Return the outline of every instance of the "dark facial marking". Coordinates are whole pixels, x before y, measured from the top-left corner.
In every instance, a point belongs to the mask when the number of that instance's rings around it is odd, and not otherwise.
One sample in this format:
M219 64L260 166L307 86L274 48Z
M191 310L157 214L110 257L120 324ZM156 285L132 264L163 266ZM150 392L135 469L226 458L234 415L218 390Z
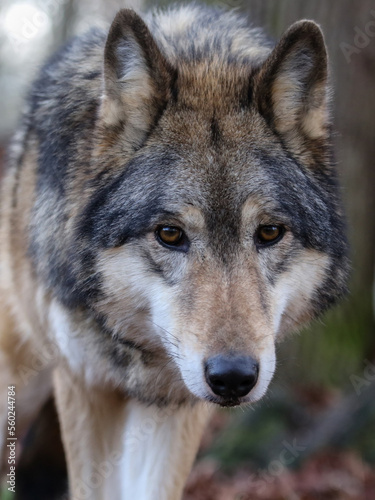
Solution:
M218 146L222 138L221 133L219 126L218 121L215 116L214 116L211 121L211 139L214 146Z
M174 163L175 159L170 152L156 156L149 152L146 156L141 154L130 161L119 176L106 186L98 190L84 211L77 226L77 234L82 235L103 248L115 247L123 244L131 238L141 236L151 229L155 219L165 212L165 202L168 194L166 181ZM147 179L147 184L141 187L143 179Z

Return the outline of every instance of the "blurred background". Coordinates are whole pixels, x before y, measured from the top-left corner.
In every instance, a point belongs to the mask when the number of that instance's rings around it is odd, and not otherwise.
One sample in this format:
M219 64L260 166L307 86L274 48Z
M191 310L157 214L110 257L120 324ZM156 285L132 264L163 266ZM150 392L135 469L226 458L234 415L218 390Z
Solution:
M215 2L225 8L236 8L254 24L261 26L276 40L293 21L303 18L314 19L323 27L330 57L331 77L334 90L333 111L336 134L335 139L343 196L347 208L352 254L353 270L349 297L338 307L299 335L288 340L279 347L277 371L267 397L250 410L216 411L186 490L186 500L308 499L375 499L375 328L374 316L375 208L375 0L230 0ZM130 5L140 12L155 6L165 7L168 0L0 0L0 165L3 160L5 148L16 126L26 91L44 59L69 37L82 32L94 25L106 28L119 8Z

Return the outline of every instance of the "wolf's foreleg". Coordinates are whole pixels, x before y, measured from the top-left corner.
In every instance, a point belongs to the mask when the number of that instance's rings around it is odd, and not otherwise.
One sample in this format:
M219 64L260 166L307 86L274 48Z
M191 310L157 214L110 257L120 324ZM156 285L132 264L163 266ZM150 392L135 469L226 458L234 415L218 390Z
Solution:
M71 500L135 500L179 500L196 454L210 412L208 407L201 403L191 406L159 409L153 406L145 406L134 401L130 401L109 391L95 389L85 386L81 378L73 375L67 367L62 366L55 370L55 395L62 431L62 435L67 459Z
M128 416L124 438L124 449L121 479L122 484L123 498L127 500L135 499L142 500L179 500L199 446L203 432L210 414L210 408L202 403L197 403L193 406L186 406L178 408L167 407L163 409L158 409L152 406L146 407L135 401L130 401L128 408Z
M59 416L63 443L66 455L69 483L70 500L105 500L116 499L121 500L121 486L118 479L122 454L122 437L124 424L126 417L126 400L110 391L88 387L80 375L73 374L67 366L62 364L54 372L54 388L57 411Z

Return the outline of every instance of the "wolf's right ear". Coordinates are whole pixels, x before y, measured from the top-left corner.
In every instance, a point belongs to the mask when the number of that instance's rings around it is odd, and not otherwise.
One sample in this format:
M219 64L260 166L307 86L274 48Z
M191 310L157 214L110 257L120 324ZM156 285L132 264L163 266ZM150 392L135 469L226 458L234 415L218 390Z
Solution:
M110 28L105 47L104 56L104 87L99 117L104 126L116 126L121 125L125 127L125 134L130 144L135 148L141 144L144 138L170 97L174 76L173 70L159 49L146 24L132 9L122 9L117 14Z
M288 29L262 66L256 78L255 87L256 100L260 111L270 124L286 141L291 140L298 150L298 138L318 139L327 135L328 116L327 101L328 94L327 79L327 54L322 32L314 21L297 21Z

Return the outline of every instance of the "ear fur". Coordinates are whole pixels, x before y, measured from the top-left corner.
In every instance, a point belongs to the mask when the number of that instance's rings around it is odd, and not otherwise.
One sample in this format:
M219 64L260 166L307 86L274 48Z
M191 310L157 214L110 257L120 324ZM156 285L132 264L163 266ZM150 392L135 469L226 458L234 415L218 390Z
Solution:
M110 28L105 47L104 56L104 89L100 113L100 118L103 125L111 127L123 124L126 130L126 137L135 147L140 144L170 97L171 89L174 77L173 70L160 51L148 28L144 22L132 9L122 9L117 14Z
M318 25L314 22L305 20L294 23L283 36L261 68L257 77L255 90L257 103L260 111L274 129L287 139L292 136L294 141L297 134L308 139L317 139L327 137L329 116L327 104L328 93L327 78L327 55L323 35Z

